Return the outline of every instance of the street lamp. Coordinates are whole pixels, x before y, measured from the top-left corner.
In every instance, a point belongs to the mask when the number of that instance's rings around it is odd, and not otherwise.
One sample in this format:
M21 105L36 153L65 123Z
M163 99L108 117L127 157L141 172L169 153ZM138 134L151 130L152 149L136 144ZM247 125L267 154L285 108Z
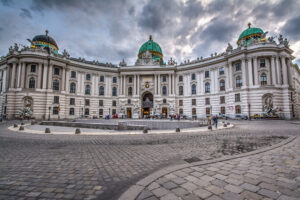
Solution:
M249 102L248 107L249 120L251 120L250 108L251 106Z
M49 111L48 121L50 121L50 118L51 106L48 107Z

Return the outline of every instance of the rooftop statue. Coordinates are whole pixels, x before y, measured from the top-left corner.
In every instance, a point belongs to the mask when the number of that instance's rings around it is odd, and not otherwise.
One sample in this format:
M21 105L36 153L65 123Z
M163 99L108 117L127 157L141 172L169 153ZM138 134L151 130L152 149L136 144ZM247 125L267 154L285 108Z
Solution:
M231 44L229 42L228 45L226 49L226 52L229 52L233 50L233 48Z

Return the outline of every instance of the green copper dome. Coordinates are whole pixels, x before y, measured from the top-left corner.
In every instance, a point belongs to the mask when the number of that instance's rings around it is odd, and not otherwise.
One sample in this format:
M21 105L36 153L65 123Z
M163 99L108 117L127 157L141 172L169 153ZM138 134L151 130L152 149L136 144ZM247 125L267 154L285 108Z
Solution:
M149 40L142 45L139 50L138 54L138 58L141 58L142 54L147 51L149 51L152 55L153 58L158 59L163 59L163 56L161 48L157 43L152 40L152 36L150 34Z
M251 38L255 37L259 37L264 33L262 29L253 27L254 28L250 27L251 25L251 23L248 24L248 29L244 30L240 35L238 39L237 44L240 44L241 40L243 40L243 39L247 41L248 40Z

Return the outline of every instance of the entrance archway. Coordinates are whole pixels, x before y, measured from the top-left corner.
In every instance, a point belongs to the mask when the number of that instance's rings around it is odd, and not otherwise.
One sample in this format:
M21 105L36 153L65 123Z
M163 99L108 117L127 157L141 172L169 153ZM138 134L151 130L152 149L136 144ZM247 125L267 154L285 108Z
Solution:
M131 108L127 108L127 118L132 118L132 112Z
M166 107L162 107L162 118L168 118L168 108Z
M146 118L150 117L151 114L152 116L153 102L153 94L149 92L147 92L142 95L142 108L141 115L142 113L142 118Z

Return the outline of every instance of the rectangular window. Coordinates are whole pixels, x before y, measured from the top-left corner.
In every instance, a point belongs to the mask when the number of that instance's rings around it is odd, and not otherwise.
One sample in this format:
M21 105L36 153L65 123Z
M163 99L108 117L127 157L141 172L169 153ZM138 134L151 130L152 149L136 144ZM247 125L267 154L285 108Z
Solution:
M87 107L85 110L85 115L88 116L89 114L89 109Z
M223 105L221 108L221 114L225 114L225 107Z
M76 78L76 72L75 71L71 71L71 78Z
M209 105L210 103L210 98L205 98L205 105Z
M59 109L58 107L53 107L53 115L58 115Z
M209 78L209 71L205 71L205 78Z
M85 106L90 106L90 100L89 99L85 99Z
M210 115L210 108L208 108L210 107L206 108L206 115Z
M224 67L220 67L222 68L219 68L219 75L224 75Z
M54 75L59 75L60 73L60 69L56 67L54 69Z
M179 110L179 114L182 115L183 115L183 109L181 107Z
M117 83L117 77L113 77L113 83Z
M103 115L103 109L99 109L99 116L102 117Z
M75 105L75 98L70 98L70 105Z
M220 96L220 104L224 104L225 102L225 96Z
M260 67L266 67L265 60L266 59L260 59Z
M104 82L104 76L100 76L100 82Z
M235 108L235 110L236 114L240 114L241 112L241 106L240 105L236 105Z
M112 115L115 115L116 113L116 109L112 109Z
M195 116L196 116L196 108L192 108L192 115Z
M238 93L239 94L235 94L235 102L240 102L240 94Z
M114 106L116 106L116 101L112 101L112 106L116 107Z
M103 106L103 100L99 100L99 106Z
M35 73L36 71L36 65L31 65L31 69L30 72Z
M59 96L54 96L53 104L54 103L55 104L59 104Z
M241 71L241 63L236 63L235 66L236 71Z
M183 100L179 100L179 106L183 106Z
M69 111L69 115L74 115L75 111L74 112L74 108L70 108Z
M192 105L195 106L196 106L196 99L192 99Z
M162 76L162 82L166 82L167 80L166 76Z

